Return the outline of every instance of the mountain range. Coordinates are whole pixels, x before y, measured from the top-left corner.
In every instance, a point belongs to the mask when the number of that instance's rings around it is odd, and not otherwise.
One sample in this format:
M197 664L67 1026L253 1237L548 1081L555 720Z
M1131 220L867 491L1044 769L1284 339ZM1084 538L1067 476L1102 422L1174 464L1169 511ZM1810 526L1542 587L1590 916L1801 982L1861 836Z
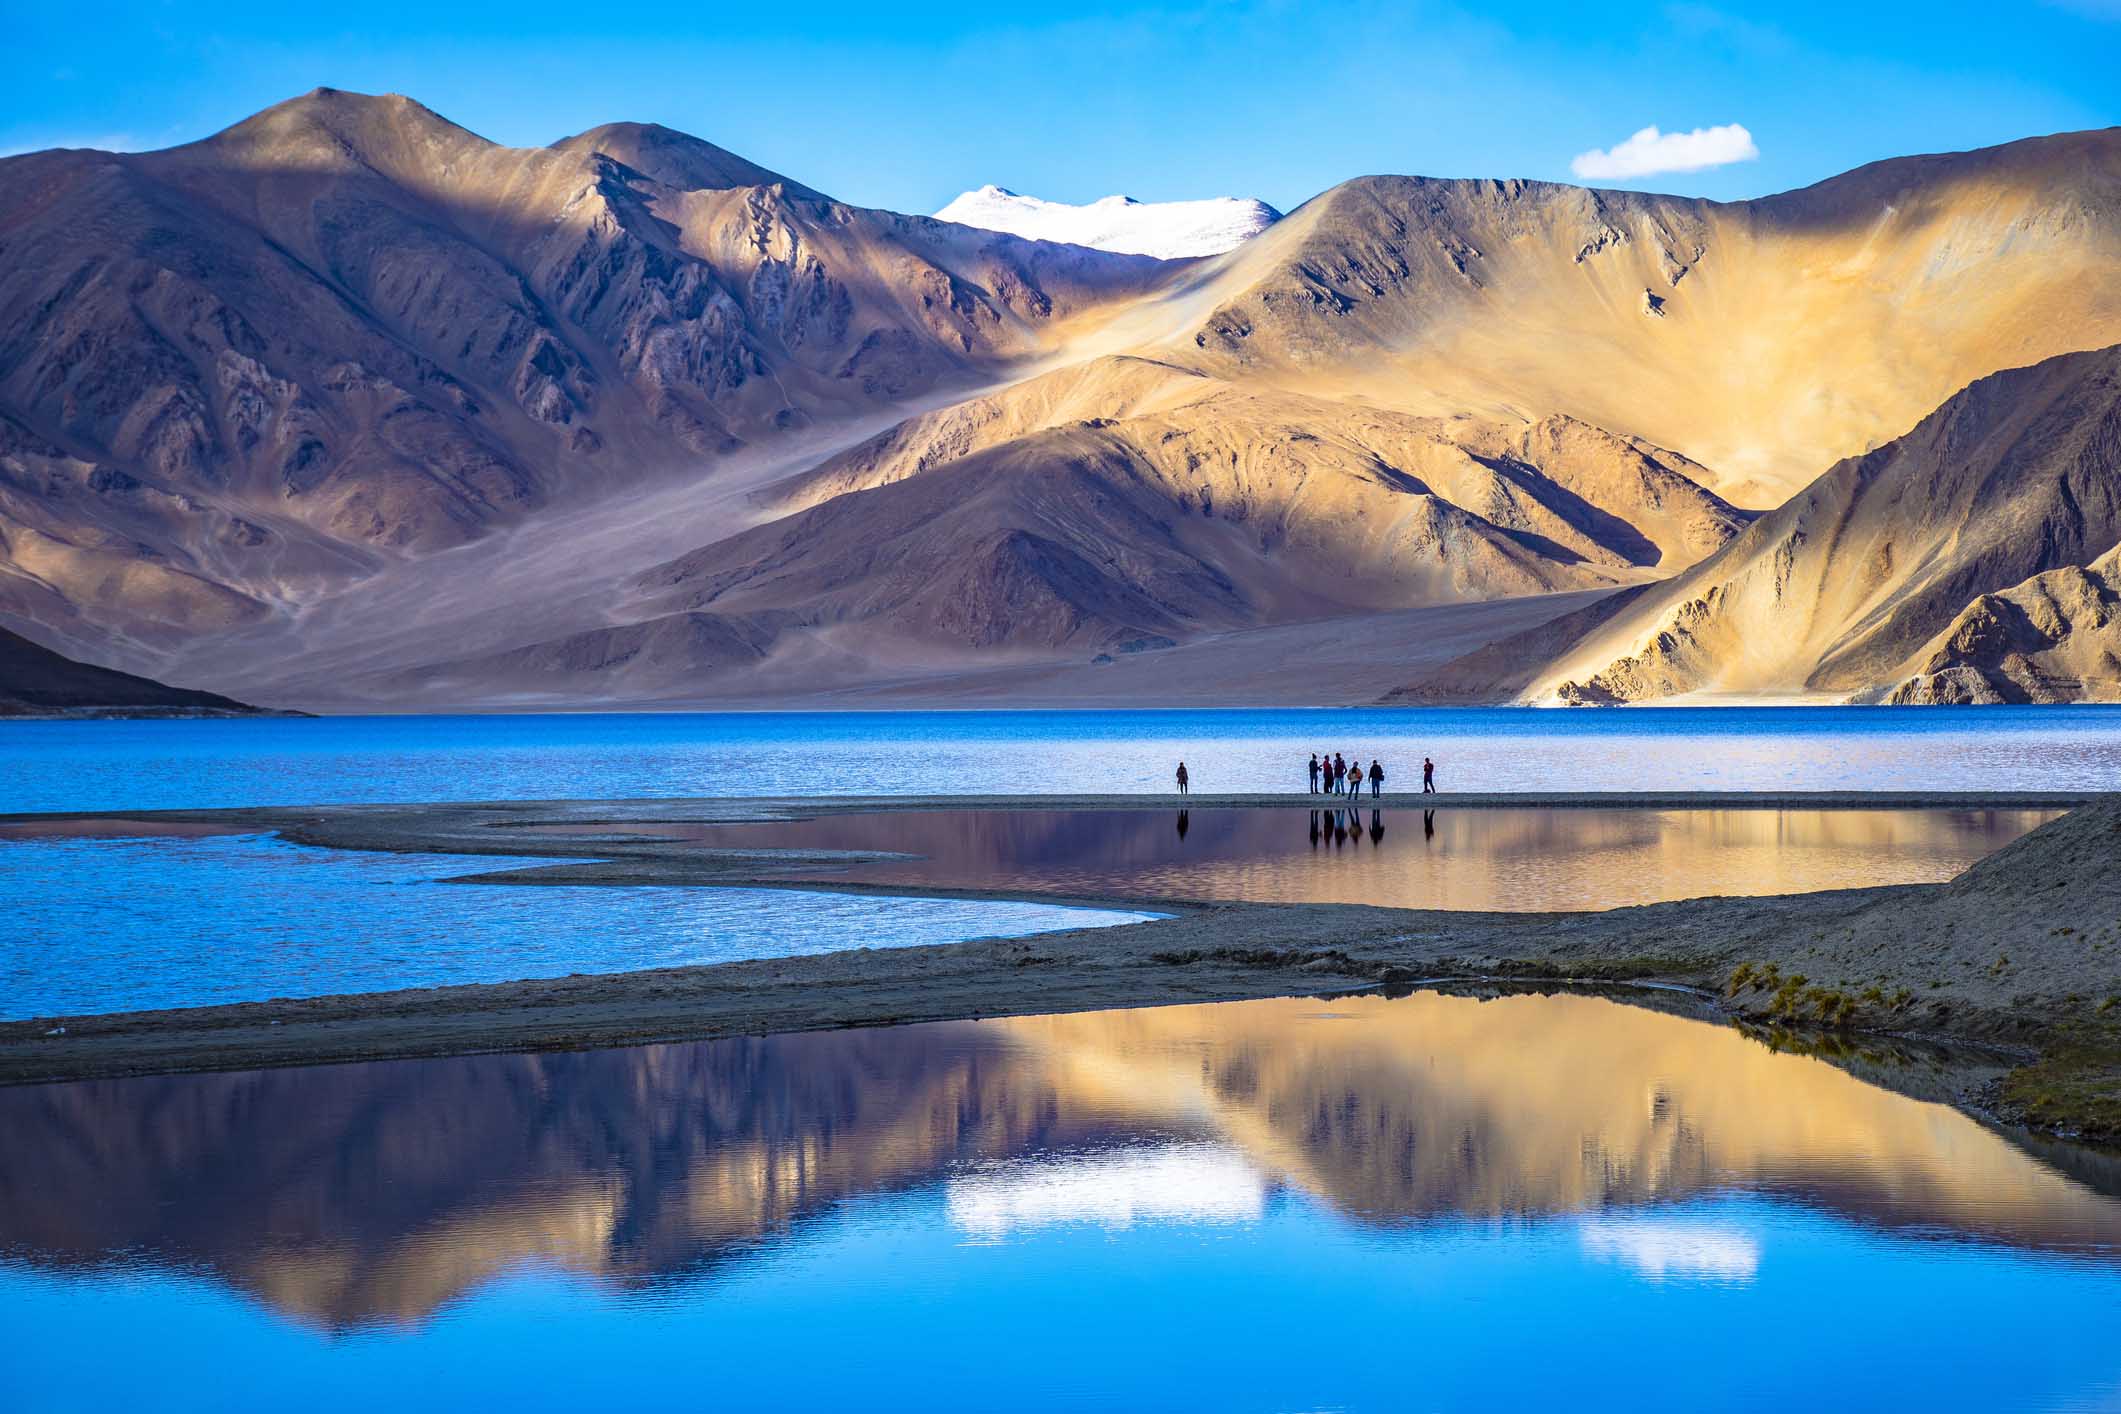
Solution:
M1699 694L1980 702L2114 695L2115 345L2121 345L2121 129L1877 163L1800 191L1734 204L1523 181L1364 177L1338 185L1221 253L1169 260L849 206L698 139L647 124L610 124L538 149L495 146L408 99L316 90L192 145L139 155L61 149L0 160L0 623L71 657L285 706L678 704L722 701L1135 700L1190 676L1227 701L1469 700L1626 701ZM1298 643L1304 671L1272 674Z

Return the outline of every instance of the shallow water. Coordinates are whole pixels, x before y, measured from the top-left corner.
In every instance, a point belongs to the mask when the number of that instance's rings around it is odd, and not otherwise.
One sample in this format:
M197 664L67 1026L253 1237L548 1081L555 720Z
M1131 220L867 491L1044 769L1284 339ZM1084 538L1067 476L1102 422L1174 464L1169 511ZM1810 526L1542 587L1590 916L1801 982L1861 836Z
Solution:
M2121 789L2121 707L1970 709L1735 708L1580 711L1425 709L784 713L0 723L0 812L172 808L339 802L820 794L1085 793L1167 791L1176 759L1187 760L1196 791L1302 791L1309 752L1384 759L1396 787L1412 787L1424 753L1436 759L1443 790Z
M2121 1161L2057 1148L2038 1157L1967 1119L1706 1023L1583 996L1418 996L1279 1001L843 1032L546 1056L504 1056L0 1089L0 1304L9 1330L0 1406L22 1411L98 1407L641 1407L1523 1408L1606 1402L1599 1390L1648 1407L2103 1408L2121 1385Z
M860 897L779 890L452 885L437 880L537 861L310 849L257 834L205 837L0 839L0 1020L629 970L1006 936L1133 921L1141 914L1000 901Z
M1326 902L1505 911L1592 910L1688 897L1774 894L1945 880L2054 816L2054 811L2004 810L1373 809L1231 809L1059 811L901 811L743 824L652 824L623 827L628 835L694 841L706 848L882 851L920 857L862 862L821 872L828 878L901 886L1024 890L1052 894L1268 902ZM621 833L607 826L549 826L553 833Z

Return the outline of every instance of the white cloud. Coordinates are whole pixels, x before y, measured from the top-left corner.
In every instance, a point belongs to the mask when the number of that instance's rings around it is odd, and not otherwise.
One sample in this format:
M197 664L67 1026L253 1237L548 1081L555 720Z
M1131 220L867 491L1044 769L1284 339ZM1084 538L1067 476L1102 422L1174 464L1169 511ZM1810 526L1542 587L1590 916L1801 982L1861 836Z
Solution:
M1592 150L1576 155L1570 168L1577 177L1593 180L1625 180L1658 173L1695 171L1758 158L1759 152L1748 129L1736 123L1684 132L1664 134L1655 126L1643 128L1609 150Z

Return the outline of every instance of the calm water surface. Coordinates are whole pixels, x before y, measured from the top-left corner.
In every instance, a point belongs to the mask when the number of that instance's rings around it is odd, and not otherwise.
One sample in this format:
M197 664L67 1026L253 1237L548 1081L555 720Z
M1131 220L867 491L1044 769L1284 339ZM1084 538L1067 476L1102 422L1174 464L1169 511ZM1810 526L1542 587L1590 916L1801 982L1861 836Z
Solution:
M1314 750L1385 760L1399 786L1413 785L1424 753L1438 760L1443 790L1818 789L2121 789L2121 707L1946 709L1741 708L1548 711L1525 709L1382 709L1090 712L935 712L326 718L308 720L0 723L0 812L169 808L334 802L758 795L1164 791L1181 756L1200 791L1303 790L1303 763Z
M1006 936L1133 921L1142 914L998 901L863 897L778 890L539 886L461 886L438 879L544 861L318 850L259 835L194 838L0 838L0 1020L606 972Z
M7 1328L0 1406L18 1412L91 1408L936 1407L1242 1409L1563 1407L2069 1409L2110 1407L2121 1382L2121 1163L2076 1151L2029 1152L1967 1119L1706 1023L1581 996L1468 998L1423 994L1400 1000L1279 1001L843 1032L575 1054L489 1057L0 1089L0 1306Z
M2051 810L1642 810L1395 807L1305 811L1289 809L902 811L749 824L644 824L626 829L630 836L688 840L712 848L848 850L919 856L876 860L825 871L833 878L882 884L1184 899L1362 903L1406 907L1512 911L1591 910L1689 897L1772 894L1944 880L2054 816ZM554 827L569 835L614 827Z

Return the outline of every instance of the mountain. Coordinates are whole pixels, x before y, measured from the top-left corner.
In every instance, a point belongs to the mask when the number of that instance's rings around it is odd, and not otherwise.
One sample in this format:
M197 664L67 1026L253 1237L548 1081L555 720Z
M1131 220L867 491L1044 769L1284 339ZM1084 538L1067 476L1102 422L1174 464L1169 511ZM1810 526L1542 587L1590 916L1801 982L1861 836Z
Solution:
M316 90L196 144L144 155L54 150L0 161L0 532L0 607L65 637L140 655L295 612L401 559L433 554L592 496L627 492L674 468L697 476L755 443L973 382L1053 347L1056 329L1160 278L1157 262L1012 239L936 221L844 206L710 145L661 128L613 124L541 149L500 148L406 99Z
M0 717L47 716L214 716L251 714L259 710L211 693L171 687L160 682L72 660L16 634L0 629Z
M2121 545L2087 566L2066 566L2039 574L2012 588L1978 597L1936 638L1910 678L1895 686L1887 700L1896 705L2121 701Z
M1071 205L1022 195L988 184L960 195L936 214L936 219L1038 240L1169 259L1217 255L1233 249L1280 219L1280 213L1258 199L1223 197L1191 201L1145 203L1123 195L1111 195L1086 205Z
M1710 489L1741 506L1777 505L1832 463L1894 437L1970 381L2000 369L2115 342L2121 323L2121 128L2026 140L1982 151L1881 161L1802 190L1737 204L1522 181L1366 177L1334 187L1223 258L1167 307L1173 317L1153 344L1220 376L1240 376L1432 414L1567 415L1680 451L1718 473Z
M1138 683L1135 657L1174 646L1248 701L1241 664L1302 641L1315 701L1374 697L1380 656L1407 652L1406 682L1484 623L1498 636L1476 674L1506 695L1575 682L1623 699L1668 689L1606 670L1647 640L1533 683L1571 644L1603 645L1669 604L1675 577L1781 532L1791 498L1837 461L1885 457L1912 425L1976 379L2121 341L2121 129L1875 164L1798 192L1732 204L1518 181L1367 177L1338 185L1224 253L1167 261L850 206L716 145L654 125L612 123L540 148L502 148L403 98L316 91L195 144L148 154L53 151L0 160L0 615L65 653L270 704L562 705L914 691L925 701L1125 659L1104 681ZM1886 692L1974 598L2100 555L2121 536L1953 548L1914 489L1874 516L1917 603L1853 657L1828 643L1765 666L1758 640L1814 637L1769 614L1672 676L1670 691ZM1932 581L1907 555L1950 552L1981 569Z
M2111 636L2107 573L2121 536L2121 345L1994 374L1971 384L1902 436L1863 456L1845 460L1699 564L1601 616L1596 610L1546 627L1543 662L1530 641L1496 646L1496 655L1534 664L1516 686L1519 696L1586 702L1634 701L1690 694L1878 696L1918 673L1929 685L1902 688L1901 700L1984 700L2033 695L2042 654L2062 673L2064 659L2098 678L2098 639ZM2039 692L2060 697L2083 689L2058 685ZM1439 674L1447 683L1473 664Z
M473 659L422 664L387 683L389 693L413 693L436 681L577 692L617 679L630 696L675 698L801 664L811 680L853 682L898 670L970 668L984 661L1139 652L1213 633L1426 605L1544 595L1637 582L1699 559L1750 520L1702 488L1685 458L1563 418L1528 426L1410 416L1241 387L1138 358L1092 360L913 419L760 494L771 514L762 524L654 567L635 581L621 626L600 626Z

